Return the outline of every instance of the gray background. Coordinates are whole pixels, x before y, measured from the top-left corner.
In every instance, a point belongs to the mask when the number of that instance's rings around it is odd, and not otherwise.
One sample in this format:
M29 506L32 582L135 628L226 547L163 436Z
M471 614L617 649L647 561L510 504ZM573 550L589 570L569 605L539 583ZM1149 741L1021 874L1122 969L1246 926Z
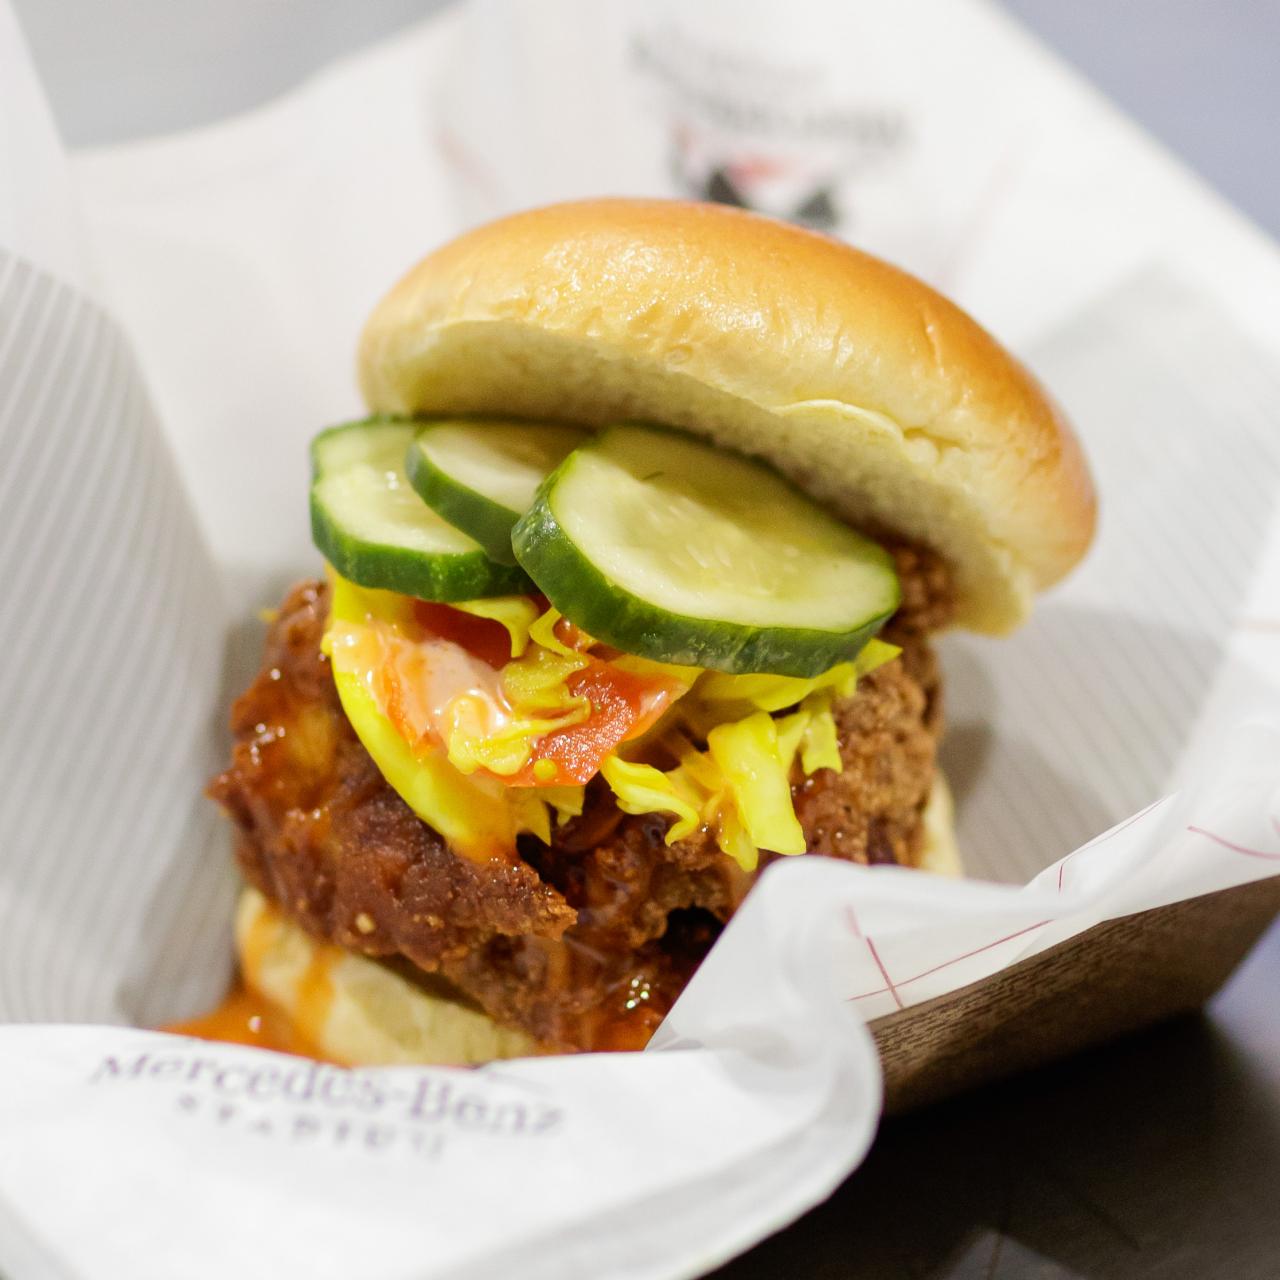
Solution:
M442 6L445 0L15 0L67 140L74 145L98 143L191 126L266 100L336 54L368 42ZM1280 0L1004 0L1007 7L1261 225L1280 236Z
M1067 1280L1071 1277L1273 1280L1280 1271L1280 1090L1280 931L1274 930L1203 1018L1183 1021L886 1126L869 1160L826 1205L724 1269L724 1280L782 1276L939 1280ZM199 124L263 102L335 54L357 47L439 7L432 0L15 0L65 137L73 145L101 143ZM1006 6L1258 223L1280 237L1280 0L1006 0Z

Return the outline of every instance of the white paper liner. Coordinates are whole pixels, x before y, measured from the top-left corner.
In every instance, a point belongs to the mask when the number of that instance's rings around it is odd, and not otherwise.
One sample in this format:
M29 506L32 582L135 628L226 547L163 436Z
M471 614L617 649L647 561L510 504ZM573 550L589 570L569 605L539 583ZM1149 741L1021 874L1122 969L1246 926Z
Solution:
M242 1048L201 1045L114 1026L0 1026L0 1269L25 1276L425 1275L693 1275L799 1214L861 1160L879 1115L879 1067L862 1021L958 988L1101 921L1280 872L1280 737L1243 716L1274 716L1280 625L1276 361L1168 258L1116 277L1107 293L1027 348L1031 361L1079 422L1104 498L1100 543L1088 565L1011 641L948 637L943 646L952 727L946 751L970 866L1023 888L806 859L780 864L747 901L645 1055L527 1061L471 1073L424 1070L337 1072ZM232 877L224 825L198 791L220 757L224 707L258 638L251 608L316 561L305 540L305 440L317 425L355 410L348 359L359 318L404 262L451 230L424 80L445 49L434 26L373 51L273 107L215 129L82 162L97 264L127 329L12 251L0 254L0 575L7 597L0 630L0 1016L17 1023L156 1023L210 1004L227 980ZM66 256L39 252L9 221L10 248L70 277ZM0 71L20 57L0 43Z

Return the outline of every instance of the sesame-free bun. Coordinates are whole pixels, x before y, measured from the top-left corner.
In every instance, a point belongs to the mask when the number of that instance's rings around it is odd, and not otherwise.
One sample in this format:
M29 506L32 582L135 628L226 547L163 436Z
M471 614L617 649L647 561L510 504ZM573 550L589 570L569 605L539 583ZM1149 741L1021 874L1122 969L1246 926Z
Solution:
M919 855L915 864L916 868L937 875L959 879L965 874L955 827L955 813L953 796L945 776L938 768L934 774L929 795L922 815L923 837Z
M478 1009L430 991L374 960L313 939L254 888L244 888L236 910L235 935L242 976L247 987L279 1008L301 1035L326 1060L349 1066L425 1064L469 1065L535 1053L538 1045L523 1033L499 1026Z
M1095 501L1086 463L1068 425L1028 372L967 315L916 278L831 238L722 205L610 198L558 205L515 215L468 232L420 261L377 306L360 339L359 376L370 409L391 414L487 414L568 420L594 426L630 419L680 426L734 450L766 459L855 527L933 547L953 568L961 623L981 631L1006 632L1026 617L1032 594L1063 576L1084 555L1094 528Z
M243 982L282 1011L306 1041L327 1060L348 1066L428 1064L461 1066L538 1053L539 1045L520 1031L501 1027L479 1010L416 983L375 960L312 938L253 887L242 890L234 925ZM924 841L917 867L937 874L959 876L962 871L954 834L950 796L939 773L923 815Z

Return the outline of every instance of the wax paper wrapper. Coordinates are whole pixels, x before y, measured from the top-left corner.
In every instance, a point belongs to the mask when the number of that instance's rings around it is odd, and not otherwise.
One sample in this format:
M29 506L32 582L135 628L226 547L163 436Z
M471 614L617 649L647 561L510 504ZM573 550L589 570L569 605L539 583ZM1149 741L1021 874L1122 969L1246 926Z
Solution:
M459 61L502 53L488 9L433 22L359 55L258 113L189 135L61 161L9 13L0 10L5 171L0 176L0 653L0 1267L12 1277L439 1276L694 1275L800 1214L856 1166L874 1135L883 1093L868 1025L991 979L1100 925L1273 877L1280 869L1280 736L1276 729L1280 582L1277 336L1259 305L1277 268L1265 248L1149 158L1149 149L981 6L956 6L1001 84L1043 86L1017 125L1058 158L1057 186L1032 162L985 216L1021 280L991 268L987 231L955 234L945 262L921 248L917 269L950 283L1013 339L1078 423L1105 499L1099 543L1086 566L1010 641L943 638L951 726L945 749L970 881L812 858L785 861L765 875L645 1053L510 1062L479 1070L337 1068L140 1030L215 1003L229 982L233 878L225 823L199 792L225 752L224 710L262 638L254 610L317 564L305 531L306 438L356 408L349 366L354 334L369 305L407 262L471 217L459 167L484 133L455 87ZM602 100L595 129L580 116L575 47L543 49L536 83L485 82L506 104L511 137L562 175L552 189L516 178L495 205L604 188L678 191L691 180L648 163L669 143L670 116L653 108L653 36L622 27L613 10L593 38L618 71L586 86ZM1108 164L1139 175L1171 232L1093 206ZM1173 253L1168 236L1208 225L1204 255L1233 286L1217 292ZM703 130L689 162L742 173L710 153L738 143ZM573 165L538 130L556 117L575 120ZM1051 236L1067 236L1082 265L1066 279ZM935 105L916 82L900 109L926 118ZM989 173L994 159L975 134L973 164Z

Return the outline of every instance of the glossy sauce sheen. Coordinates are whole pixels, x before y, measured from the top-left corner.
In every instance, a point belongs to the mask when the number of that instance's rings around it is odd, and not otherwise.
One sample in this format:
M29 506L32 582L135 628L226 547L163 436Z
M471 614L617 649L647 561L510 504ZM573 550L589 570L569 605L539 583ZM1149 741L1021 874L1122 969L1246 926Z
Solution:
M250 1045L323 1061L330 1060L319 1050L334 994L332 968L342 952L332 945L317 944L295 987L296 1007L292 1016L250 987L242 976L222 1003L208 1014L164 1027L165 1031L207 1040ZM247 932L239 939L245 973L251 977L261 971L264 959L281 925L274 913L255 915Z
M238 858L247 877L314 938L351 940L354 927L371 953L399 955L448 981L466 998L557 1051L641 1045L679 993L754 879L721 854L704 830L669 848L665 817L624 815L599 785L587 796L583 815L555 828L551 845L525 836L510 865L470 859L455 868L442 838L411 814L359 745L341 707L321 641L329 610L329 588L308 582L290 592L268 637L262 670L233 709L234 756L210 790L239 826ZM937 672L926 634L947 624L953 604L942 564L907 548L898 557L905 602L886 638L903 646L903 659L871 675L836 719L845 767L805 781L793 800L812 849L851 861L913 861L940 721ZM506 642L493 628L454 621L449 622L492 671L509 657ZM362 911L377 922L371 935L356 925ZM444 942L433 919L451 917Z
M282 1011L259 995L238 983L219 1007L205 1015L165 1026L160 1029L174 1034L194 1037L204 1040L248 1045L304 1057L325 1060Z
M353 670L400 735L416 752L434 749L457 733L461 715L468 736L491 738L511 727L518 718L504 687L502 670L510 659L510 638L502 625L439 605L414 602L415 627L371 621L367 624L330 622L328 636L344 670ZM598 772L601 757L619 743L647 730L683 690L679 682L667 677L629 673L583 651L584 669L569 675L566 687L572 697L589 699L591 715L584 721L552 730L531 743L531 758L514 773L493 773L481 765L478 773L507 785L534 786L550 781L558 785L583 785ZM557 638L571 647L592 643L562 618L556 625ZM541 778L534 765L547 760L556 766L548 779Z
M643 846L583 877L584 860L599 842L609 842L623 814L602 798L598 821L590 812L575 823L578 834L574 849L542 849L542 879L562 891L579 914L575 928L563 939L528 936L509 940L513 966L541 975L537 984L546 1009L535 1025L523 1024L538 1040L555 1049L640 1049L646 1044L710 941L678 946L635 938L629 904L652 897L652 882L666 859L661 822L647 823ZM329 664L317 654L313 634L327 614L324 593L316 589L305 603L312 612L304 630L286 631L241 713L252 755L243 768L253 779L253 803L291 817L291 841L314 840L324 846L334 817L328 801L347 798L331 781L338 771L345 723L332 709L335 698ZM248 1008L253 996L242 991L210 1016L174 1029L193 1034L320 1056L331 989L323 962L282 998L287 1014L269 1004ZM574 693L587 695L596 706L596 719L610 738L622 737L635 721L660 713L650 682L602 660L573 677ZM263 964L277 931L258 917L239 942L249 992L259 989ZM585 724L562 731L554 746L567 770L595 773L591 747L596 725ZM491 662L509 660L509 639L502 628L503 654L496 634L485 636ZM715 865L722 879L736 880L737 867L721 858ZM473 640L471 624L459 624L457 638ZM562 626L556 637L569 644L577 637ZM269 897L296 897L277 888ZM441 976L457 981L446 965ZM340 948L319 948L341 957ZM306 656L296 660L289 645Z
M246 1045L324 1062L336 1061L324 1054L282 1010L238 981L223 1002L208 1014L160 1027L164 1032L214 1042ZM590 1019L594 1024L593 1047L599 1050L640 1050L646 1045L664 1015L657 1009L644 1007L640 1002L648 993L648 984L643 978L634 978L627 993L630 999L618 1001L622 1008L597 1011Z

